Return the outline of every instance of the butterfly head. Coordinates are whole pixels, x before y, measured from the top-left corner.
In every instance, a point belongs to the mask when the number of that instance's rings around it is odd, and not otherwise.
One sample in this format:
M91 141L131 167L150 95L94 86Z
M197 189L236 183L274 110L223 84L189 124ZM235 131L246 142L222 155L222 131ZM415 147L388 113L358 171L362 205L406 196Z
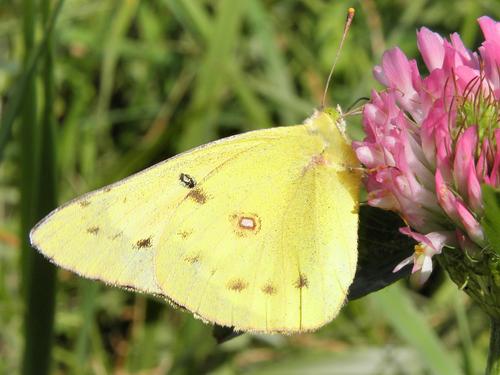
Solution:
M330 144L334 144L340 141L350 145L350 140L346 133L346 123L340 106L337 106L337 108L327 107L321 110L315 110L312 116L305 120L305 124L310 128L312 132L321 134L326 142Z

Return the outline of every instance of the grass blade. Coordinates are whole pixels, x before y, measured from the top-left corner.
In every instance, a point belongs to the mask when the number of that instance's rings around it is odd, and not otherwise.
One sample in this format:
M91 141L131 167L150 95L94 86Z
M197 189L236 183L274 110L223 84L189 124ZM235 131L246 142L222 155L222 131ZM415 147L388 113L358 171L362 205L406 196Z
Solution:
M40 254L31 249L27 239L29 231L35 222L52 210L57 203L55 171L56 167L53 110L54 105L53 82L52 27L47 27L44 37L43 69L43 93L44 97L41 123L37 125L37 107L35 91L35 78L34 69L30 65L29 51L33 50L34 42L35 8L33 1L25 0L24 27L24 40L27 53L27 82L23 108L23 131L21 140L23 148L22 164L25 168L21 184L25 199L22 220L22 260L24 289L26 301L24 321L25 344L22 361L22 374L48 374L50 370L55 297L55 288L56 274L54 266ZM50 21L50 0L44 0L41 5L42 21L47 25Z
M23 109L30 94L32 77L39 60L47 46L48 37L52 31L63 4L65 0L59 0L54 9L47 24L44 32L44 36L39 44L36 48L32 47L27 49L28 56L25 60L23 72L11 90L10 99L4 114L1 119L0 128L0 161L2 160L5 147L11 134L13 124L18 115L20 110Z
M386 318L400 337L413 347L420 353L422 361L435 375L455 375L463 373L458 367L455 361L446 351L436 334L430 327L407 294L399 284L394 284L370 296L377 306L379 310L383 312Z

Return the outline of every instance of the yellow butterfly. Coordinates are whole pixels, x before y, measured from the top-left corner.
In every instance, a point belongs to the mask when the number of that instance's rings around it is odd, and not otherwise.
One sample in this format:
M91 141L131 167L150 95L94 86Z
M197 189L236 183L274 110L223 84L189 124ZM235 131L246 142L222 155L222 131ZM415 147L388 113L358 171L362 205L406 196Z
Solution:
M80 197L54 210L31 231L31 244L55 263L88 278L100 280L113 285L159 295L206 321L244 331L293 333L314 330L334 318L343 304L355 274L357 258L358 194L360 177L356 170L358 162L345 133L345 124L339 112L331 108L316 113L301 125L255 131L209 143L167 160L123 180Z

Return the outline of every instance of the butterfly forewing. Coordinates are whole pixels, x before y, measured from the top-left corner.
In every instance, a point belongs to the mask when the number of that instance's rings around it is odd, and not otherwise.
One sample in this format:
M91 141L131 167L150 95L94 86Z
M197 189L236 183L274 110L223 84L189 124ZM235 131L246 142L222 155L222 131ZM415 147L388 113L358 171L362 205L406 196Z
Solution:
M56 209L33 228L30 235L32 244L56 264L89 278L101 280L111 284L157 294L162 294L154 279L153 264L154 251L162 234L166 229L172 215L189 190L189 176L181 176L182 171L187 169L196 175L210 168L222 159L228 159L245 150L249 150L257 144L247 133L236 143L228 139L207 145L165 161L123 180L75 199ZM261 137L267 139L275 136L264 131Z

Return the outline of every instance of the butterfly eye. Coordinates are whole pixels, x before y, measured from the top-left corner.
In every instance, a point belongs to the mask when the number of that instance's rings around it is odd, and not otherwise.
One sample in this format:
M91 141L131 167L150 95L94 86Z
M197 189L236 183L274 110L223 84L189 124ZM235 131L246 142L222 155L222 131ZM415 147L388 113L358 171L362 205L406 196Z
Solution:
M187 174L181 173L179 177L179 179L183 186L184 186L190 189L194 188L196 185L197 184L194 178Z

